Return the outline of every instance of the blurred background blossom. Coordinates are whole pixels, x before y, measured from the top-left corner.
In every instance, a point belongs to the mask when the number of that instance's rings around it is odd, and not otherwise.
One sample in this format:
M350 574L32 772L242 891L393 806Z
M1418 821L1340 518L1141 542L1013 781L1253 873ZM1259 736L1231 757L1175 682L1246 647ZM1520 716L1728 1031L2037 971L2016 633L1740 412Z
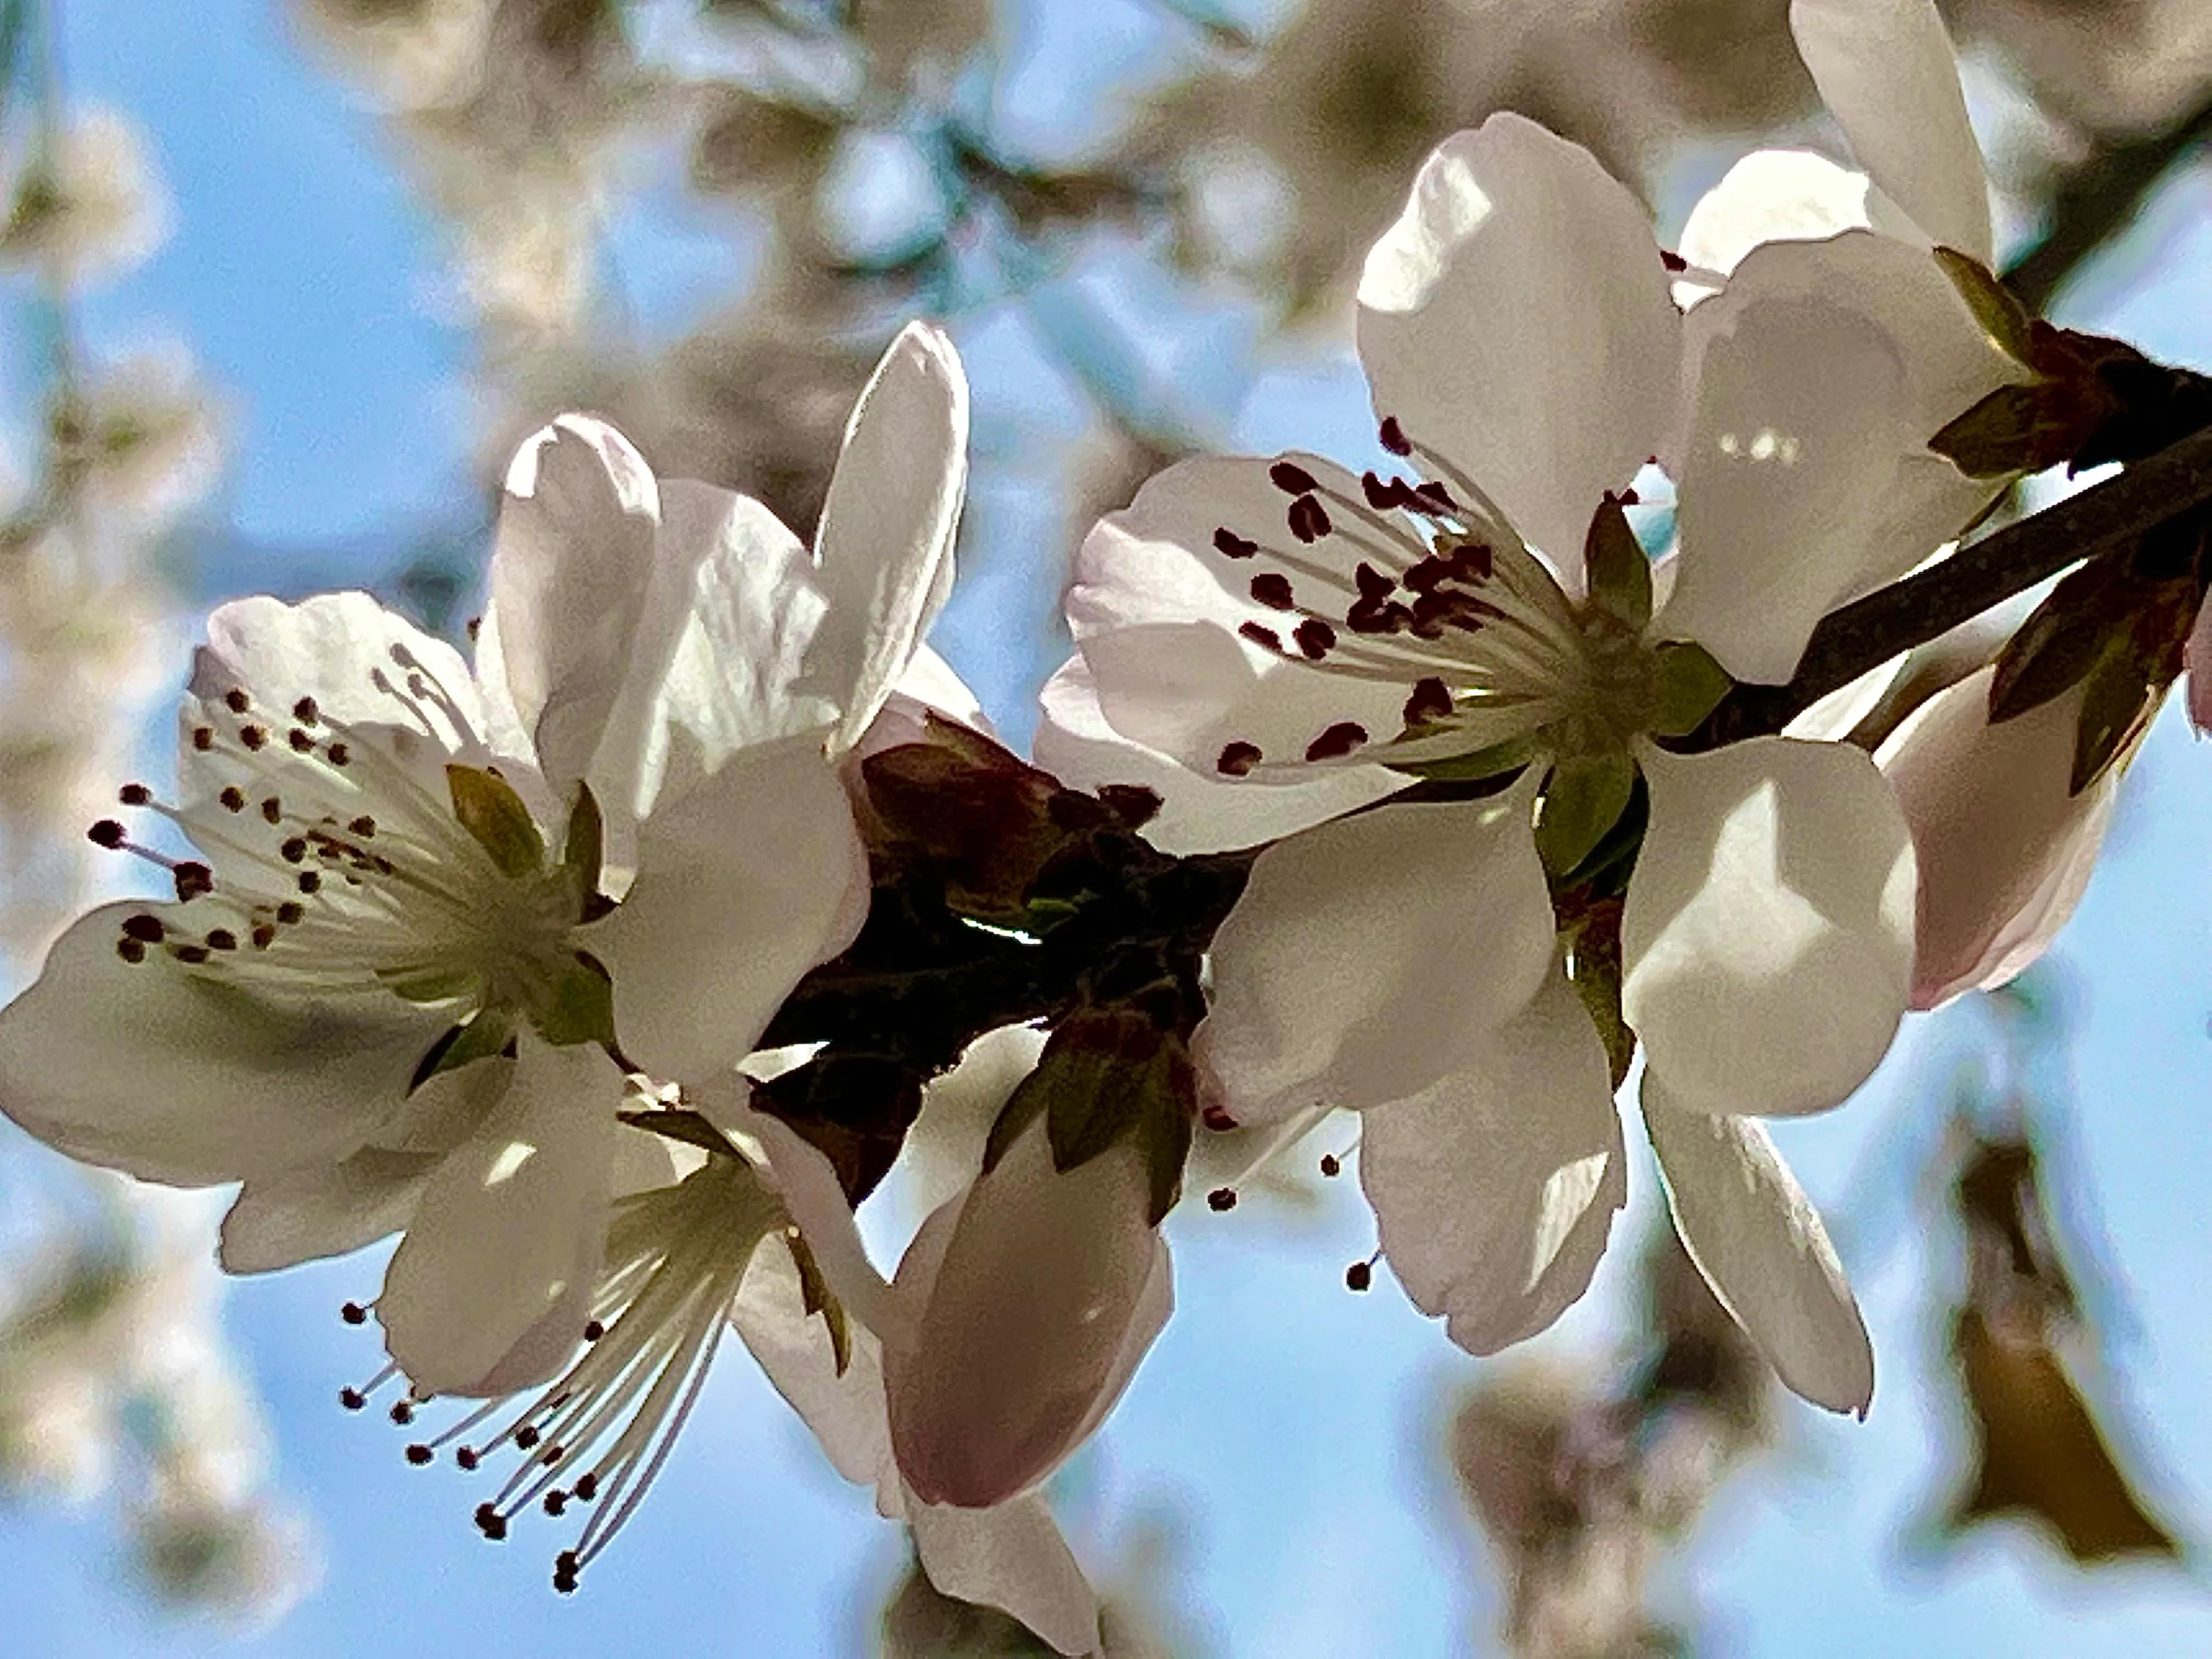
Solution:
M124 780L168 766L168 703L203 607L230 593L366 585L451 634L473 613L492 486L518 438L568 407L610 415L661 471L749 490L799 527L817 513L844 414L882 343L913 313L948 319L976 383L976 479L942 645L1016 744L1063 648L1056 600L1074 538L1155 470L1202 445L1364 452L1372 435L1346 327L1358 262L1433 143L1498 108L1519 109L1589 146L1674 229L1695 194L1756 142L1833 145L1772 0L0 0L0 932L17 976L106 876L81 833ZM1387 1282L1346 1288L1374 1240L1346 1168L1357 1130L1332 1122L1248 1176L1249 1151L1217 1145L1193 1187L1237 1180L1246 1203L1177 1219L1181 1315L1111 1425L1055 1493L1106 1602L1113 1655L1498 1652L1544 1656L1863 1649L2112 1652L2212 1648L2195 1558L2212 1498L2211 1343L2200 1316L2211 899L2199 873L2212 780L2169 717L2132 775L2113 849L2051 974L1923 1022L1850 1109L1782 1132L1863 1287L1885 1369L1871 1422L1832 1425L1781 1398L1672 1243L1646 1170L1600 1292L1543 1344L1485 1364L1452 1352ZM70 1169L11 1134L0 1160L0 1450L14 1652L101 1654L638 1650L943 1656L1037 1651L1018 1626L936 1596L742 1363L722 1365L675 1465L600 1579L571 1605L469 1533L470 1504L334 1403L376 1360L336 1314L378 1271L356 1259L228 1288L215 1275L210 1205ZM1948 0L2020 283L2063 319L2210 368L2212 15L2197 0ZM863 1220L891 1237L975 1126L946 1121Z

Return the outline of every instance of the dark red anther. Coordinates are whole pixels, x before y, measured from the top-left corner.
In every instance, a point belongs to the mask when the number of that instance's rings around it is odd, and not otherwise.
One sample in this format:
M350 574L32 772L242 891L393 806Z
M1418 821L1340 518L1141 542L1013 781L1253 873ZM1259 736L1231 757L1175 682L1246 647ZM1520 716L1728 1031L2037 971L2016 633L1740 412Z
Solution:
M1671 273L1681 273L1688 269L1687 261L1679 253L1672 250L1662 248L1659 250L1663 268Z
M350 757L349 747L343 742L332 743L325 751L326 757L332 766L342 768L348 764Z
M1207 1129L1218 1133L1230 1133L1240 1127L1235 1119L1223 1108L1217 1104L1208 1104L1202 1109L1200 1115L1201 1122Z
M232 951L237 950L238 943L235 934L227 929L216 929L204 935L204 944L210 950L220 952Z
M396 1402L390 1409L390 1419L395 1425L406 1426L412 1423L415 1413L414 1405L410 1400L403 1399Z
M488 1501L479 1504L474 1513L475 1524L487 1539L496 1541L505 1539L507 1532L507 1523L505 1518L500 1515L495 1504Z
M143 807L150 803L152 797L151 790L143 783L131 782L122 787L118 793L119 804L131 807Z
M1449 690L1440 677L1426 677L1417 682L1403 708L1403 719L1409 727L1447 717L1453 712L1454 702Z
M1334 1153L1325 1153L1321 1158L1319 1166L1321 1175L1326 1178L1334 1178L1341 1173L1341 1163Z
M588 1343L599 1341L605 1335L605 1325L599 1321L595 1319L586 1322L583 1329L583 1340Z
M1260 550L1257 542L1237 535L1225 526L1215 529L1213 544L1216 550L1224 556L1232 559L1242 559L1252 557Z
M1362 479L1363 492L1369 505L1378 511L1395 510L1409 501L1411 491L1402 480L1395 477L1386 480L1371 470L1364 473Z
M518 1448L525 1451L532 1450L540 1441L540 1431L534 1426L525 1425L516 1431L514 1438Z
M1293 534L1303 543L1310 544L1328 535L1333 528L1333 524L1325 508L1316 496L1307 494L1292 501L1288 512L1287 522Z
M199 726L193 729L191 735L191 744L196 751L207 752L212 748L216 734L212 727Z
M1279 635L1273 629L1256 622L1248 620L1240 625L1238 631L1241 636L1262 647L1277 654L1283 654L1283 647Z
M1347 1267L1345 1275L1346 1288L1355 1292L1365 1292L1370 1288L1372 1281L1372 1267L1369 1261L1358 1261Z
M1306 759L1311 763L1347 756L1368 740L1368 732L1357 722L1343 721L1330 726L1310 744L1306 751Z
M1279 460L1270 465L1269 473L1270 481L1284 493L1295 496L1306 495L1316 491L1320 487L1318 481L1305 469L1289 460Z
M574 1490L574 1496L580 1502L589 1503L594 1499L598 1492L599 1482L597 1474L586 1473L576 1481Z
M249 751L259 751L267 743L268 733L264 728L250 725L240 727L239 733L240 740Z
M1362 599L1373 602L1387 599L1395 589L1397 582L1367 562L1362 561L1355 568L1355 581Z
M294 704L293 712L295 719L305 724L314 724L318 722L319 715L319 705L312 696L303 696Z
M172 872L178 902L184 902L212 891L215 886L211 871L204 863L188 860L174 866Z
M126 918L122 925L122 932L127 938L149 944L159 944L165 939L166 930L161 920L149 914L141 913Z
M225 702L232 713L242 715L249 710L250 703L247 696L241 689L233 688L225 695Z
M88 839L96 845L109 850L120 849L125 844L128 836L125 828L120 822L110 818L95 822L87 831Z
M1413 445L1406 436L1399 422L1395 416L1384 418L1380 424L1379 435L1382 445L1390 453L1401 457L1410 456L1413 452Z
M358 1389L349 1386L339 1390L339 1401L343 1408L349 1412L357 1412L364 1409L367 1402L365 1395Z
M126 937L118 939L116 948L118 955L127 963L136 965L144 962L148 948L142 941Z
M225 810L234 813L242 811L246 805L246 797L242 790L234 785L226 787L219 793L218 800Z
M1222 749L1217 761L1217 770L1227 776L1240 777L1247 775L1261 758L1261 750L1257 745L1246 741L1231 741Z
M1207 1202L1210 1209L1218 1213L1232 1210L1237 1203L1237 1195L1233 1188L1224 1187L1213 1189L1207 1194Z
M1291 583L1286 576L1276 572L1267 572L1254 576L1249 586L1250 595L1255 602L1278 611L1288 611L1295 608L1295 601Z
M1410 492L1414 504L1423 510L1438 514L1457 513L1457 505L1441 482L1426 481L1413 488Z
M421 1443L413 1443L405 1448L406 1461L412 1466L422 1467L429 1465L434 1459L434 1453L429 1445Z
M480 1465L480 1455L472 1448L464 1445L456 1449L455 1462L465 1472L474 1472Z
M1336 632L1328 623L1317 618L1308 618L1293 629L1293 638L1304 656L1310 660L1320 660L1337 641Z

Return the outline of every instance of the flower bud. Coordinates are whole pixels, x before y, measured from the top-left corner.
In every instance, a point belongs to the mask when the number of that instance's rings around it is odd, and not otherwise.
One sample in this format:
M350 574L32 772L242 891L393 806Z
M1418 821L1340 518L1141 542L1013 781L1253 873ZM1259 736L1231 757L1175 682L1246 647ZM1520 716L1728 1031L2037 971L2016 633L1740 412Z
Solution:
M1911 1004L1930 1009L1966 991L2003 985L2037 960L2069 915L2087 884L2124 767L2115 765L2078 796L2068 793L2083 696L2079 687L2008 721L1991 726L1987 712L1993 669L1984 669L1932 697L1885 742L1876 758L1895 790L1911 829L1918 859L1917 930Z
M1064 1174L1055 1170L1045 1122L1040 1116L993 1168L926 1224L900 1268L896 1290L921 1307L911 1347L884 1352L892 1448L908 1486L923 1502L980 1509L996 1504L1042 1482L1104 1418L1165 1321L1172 1298L1168 1250L1148 1219L1150 1182L1140 1147L1127 1139Z

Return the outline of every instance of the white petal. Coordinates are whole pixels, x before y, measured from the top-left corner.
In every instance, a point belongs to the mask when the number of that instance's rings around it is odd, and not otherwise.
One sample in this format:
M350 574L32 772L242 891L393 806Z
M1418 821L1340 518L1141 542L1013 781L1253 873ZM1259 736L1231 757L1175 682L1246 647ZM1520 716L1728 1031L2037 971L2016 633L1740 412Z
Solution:
M1148 787L1162 799L1162 810L1140 832L1154 847L1177 854L1221 850L1271 841L1333 818L1407 787L1410 778L1381 767L1316 768L1300 781L1269 786L1205 775L1115 731L1102 711L1091 664L1079 654L1048 679L1041 694L1042 718L1033 743L1035 762L1071 787L1094 792L1109 784Z
M532 752L526 736L496 720L459 653L359 592L314 596L295 605L258 596L221 605L208 618L208 643L197 652L181 719L185 730L212 721L228 727L238 721L223 706L228 692L242 689L251 699L251 716L282 732L301 697L312 697L324 717L352 727L351 741L374 743L443 798L445 763L457 754L475 761L527 760ZM208 758L190 742L179 743L179 767L188 793L210 795L236 778L222 747ZM416 696L408 688L417 675L430 695Z
M1100 1640L1097 1601L1042 1497L1030 1495L985 1510L913 1503L908 1511L917 1556L930 1583L944 1595L1006 1613L1063 1655L1090 1655L1097 1651Z
M592 416L565 415L525 441L509 465L489 578L490 613L496 618L492 653L479 653L489 680L493 659L518 716L532 732L541 767L556 786L585 775L624 684L655 562L659 503L657 481L641 456L617 430Z
M840 1372L826 1322L805 1307L799 1273L788 1250L772 1238L756 1252L731 1313L732 1323L772 1383L815 1435L825 1455L845 1479L862 1486L873 1486L890 1463L890 1438L877 1340L864 1328L851 1328L848 1364Z
M1832 609L1909 571L1967 526L1991 494L1926 447L1937 430L2019 372L1984 333L1928 252L1856 230L1820 243L1766 243L1747 257L1722 293L1692 313L1686 344L1692 368L1688 432L1678 467L1680 551L1674 588L1655 626L1659 636L1696 639L1738 678L1775 684L1790 678L1814 625Z
M1152 1283L1165 1247L1145 1217L1149 1188L1139 1153L1126 1141L1064 1175L1054 1170L1042 1121L969 1190L951 1229L910 1350L885 1348L893 1449L907 1483L924 1502L987 1509L1036 1485L1070 1455L1124 1389L1143 1351L1129 1352L1133 1330L1148 1345L1159 1302Z
M709 769L741 748L799 733L826 731L839 717L834 702L802 689L806 655L827 609L805 549L763 504L705 484L672 480L663 486L664 537L690 556L664 561L669 572L688 562L689 581L679 632L658 696L657 720L647 723L647 753L641 761L634 799L639 814L651 810L672 747L691 746Z
M844 791L815 738L804 736L739 751L704 780L672 781L638 836L638 873L619 908L580 935L613 976L616 1029L627 1055L656 1078L690 1081L735 1066L750 1050L788 991L809 969L845 948L865 917L868 891L866 860Z
M860 1235L852 1208L830 1158L787 1124L752 1106L752 1081L736 1073L727 1073L686 1089L685 1100L723 1132L751 1140L765 1158L765 1179L802 1235L829 1287L852 1316L888 1340L897 1330L888 1285L872 1266Z
M427 1184L404 1239L392 1260L376 1310L393 1358L416 1386L428 1392L486 1395L516 1391L553 1376L580 1342L605 1243L611 1170L618 1137L632 1133L616 1117L623 1096L622 1073L595 1045L553 1048L524 1034L508 1094L478 1135L448 1157Z
M952 586L953 548L966 484L969 398L964 373L950 338L933 325L912 322L889 347L854 411L817 530L816 555L830 611L807 662L811 678L843 709L835 744L845 748L858 740L904 671Z
M92 910L54 942L38 980L0 1014L0 1109L38 1139L82 1161L123 1170L144 1179L191 1187L255 1176L341 1157L362 1146L401 1106L416 1066L447 1024L442 1018L385 995L280 1000L252 994L170 961L157 950L141 963L125 963L115 950L124 921L142 914L189 929L194 915L188 906L124 903Z
M1178 464L1149 480L1129 507L1099 520L1080 547L1066 610L1109 726L1126 738L1162 751L1209 778L1231 741L1256 744L1268 761L1299 763L1310 742L1330 726L1352 720L1377 739L1398 732L1410 686L1350 678L1237 636L1244 623L1273 629L1285 645L1296 619L1250 597L1255 577L1282 578L1314 610L1342 617L1357 566L1372 553L1345 533L1354 516L1344 502L1362 501L1359 480L1324 459L1300 453L1284 457L1321 484L1333 529L1310 546L1300 544L1286 527L1291 498L1270 480L1270 461L1255 458L1203 458ZM1216 548L1221 532L1258 544L1258 553L1231 559ZM1317 564L1336 577L1325 584L1311 573Z
M1985 167L1970 123L1952 45L1933 0L1792 0L1790 22L1802 57L1861 166L1929 238L1990 265L1995 257Z
M848 758L866 759L890 748L927 741L932 716L990 736L994 728L975 693L938 652L926 645L919 648L896 686L859 742L848 751Z
M1692 269L1727 276L1758 245L1771 240L1818 240L1848 229L1869 227L1869 179L1815 153L1793 149L1760 149L1745 155L1692 207L1680 237L1679 252Z
M1883 744L1877 760L1895 790L1915 842L1918 868L1917 927L1912 1003L1931 1008L1967 990L1991 988L2013 978L2039 957L2071 914L2087 883L2117 797L2122 771L2117 766L2079 797L2068 794L2083 694L2071 691L2009 721L1992 726L1986 717L1992 668L1984 670L1929 698Z
M1555 927L1549 895L1530 832L1527 795L1519 787L1492 801L1383 806L1291 837L1260 855L1243 894L1213 939L1211 1012L1197 1034L1197 1055L1232 1118L1247 1124L1277 1120L1319 1103L1364 1107L1413 1095L1485 1053L1495 1032L1524 1009L1551 969Z
M390 1152L374 1147L363 1149L331 1165L313 1165L246 1182L222 1223L219 1256L225 1271L240 1274L268 1272L352 1251L404 1227L437 1160L432 1155Z
M1644 1086L1646 1125L1660 1164L1677 1232L1716 1295L1792 1390L1827 1409L1865 1414L1874 1390L1872 1349L1852 1292L1820 1218L1777 1152L1764 1126L1753 1120L1687 1109L1668 1097L1656 1073L1647 1073Z
M1417 1097L1364 1114L1359 1155L1360 1181L1376 1216L1384 1255L1407 1295L1427 1315L1447 1317L1450 1339L1470 1352L1486 1356L1545 1329L1584 1291L1605 1248L1613 1213L1626 1201L1625 1155L1606 1054L1589 1016L1564 978L1556 974L1522 1014L1499 1031L1477 1066L1443 1079Z
M1915 865L1907 828L1892 793L1869 756L1848 745L1768 737L1692 757L1642 750L1650 799L1650 824L1626 899L1622 935L1624 1015L1643 1040L1649 1070L1662 1078L1670 1094L1696 1110L1789 1115L1823 1110L1848 1097L1879 1062L1900 1023L1911 977Z
M979 1173L989 1133L1012 1092L1033 1069L1046 1038L1046 1032L1031 1026L1011 1025L984 1034L969 1045L954 1068L926 1087L921 1109L899 1154L905 1169L905 1200L921 1212L928 1213L964 1190Z
M1424 163L1405 210L1369 253L1359 284L1358 344L1380 416L1396 418L1410 439L1455 462L1489 493L1519 533L1565 567L1577 564L1589 523L1604 490L1623 489L1665 436L1678 392L1680 320L1644 209L1586 152L1520 116L1504 112L1444 142Z

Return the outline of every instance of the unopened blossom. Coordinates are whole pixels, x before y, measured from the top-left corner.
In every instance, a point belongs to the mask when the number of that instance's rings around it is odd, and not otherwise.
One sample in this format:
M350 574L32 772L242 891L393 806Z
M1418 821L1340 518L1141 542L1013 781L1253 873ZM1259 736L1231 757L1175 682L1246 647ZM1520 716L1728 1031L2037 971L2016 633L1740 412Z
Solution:
M934 1216L901 1265L898 1282L920 1310L909 1341L885 1353L892 1445L909 1488L922 1502L986 1509L1036 1487L1085 1441L1109 1411L1172 1310L1171 1272L1167 1248L1148 1215L1151 1182L1139 1147L1125 1139L1074 1169L1057 1170L1042 1119L1023 1132L1002 1158Z
M612 1200L641 1138L617 1121L628 1071L672 1084L719 1076L743 1057L799 975L843 947L865 915L867 872L835 763L888 696L945 592L964 477L965 382L943 336L917 326L896 341L856 411L811 554L757 502L704 484L659 480L617 432L569 416L526 444L509 474L475 665L360 594L234 603L216 612L184 702L177 799L125 785L120 817L94 823L90 838L162 871L174 897L101 907L62 936L38 981L0 1016L0 1107L36 1135L79 1158L177 1185L245 1182L224 1228L225 1261L240 1272L279 1267L406 1229L376 1309L395 1358L418 1391L502 1395L558 1371L586 1325Z
M943 1132L946 1158L969 1164L968 1182L931 1212L904 1251L894 1279L886 1285L869 1263L827 1163L775 1125L760 1132L794 1218L829 1284L850 1315L842 1355L822 1317L811 1313L791 1255L771 1249L759 1252L732 1316L738 1333L779 1390L805 1421L834 1466L850 1481L872 1488L879 1513L907 1523L924 1573L941 1593L1007 1613L1061 1654L1094 1654L1100 1643L1097 1602L1036 1485L982 1507L926 1500L901 1464L893 1395L927 1324L953 1235L959 1229L982 1155L982 1137L961 1128L994 1117L1026 1069L1028 1034L1006 1031L980 1039L957 1068L928 1091L922 1114ZM1146 1330L1127 1358L1131 1368L1168 1313L1164 1269L1146 1283ZM1111 1378L1091 1419L1101 1416L1128 1375Z
M1212 1012L1198 1042L1225 1112L1238 1123L1283 1122L1334 1104L1366 1110L1361 1174L1401 1282L1468 1347L1484 1353L1540 1330L1587 1285L1626 1183L1606 1048L1562 968L1606 935L1601 915L1555 913L1547 874L1565 878L1638 800L1646 818L1618 921L1620 1007L1646 1055L1641 1098L1681 1234L1717 1291L1794 1389L1835 1409L1864 1409L1873 1375L1864 1330L1827 1237L1759 1120L1827 1109L1851 1093L1884 1054L1904 1010L1911 959L1913 855L1903 819L1869 757L1845 745L1775 736L1689 755L1665 747L1718 693L1695 655L1713 611L1675 612L1703 555L1685 482L1672 595L1651 611L1651 571L1627 534L1618 494L1665 443L1683 392L1684 325L1640 208L1583 152L1517 117L1501 116L1441 147L1365 268L1358 341L1397 475L1357 477L1316 457L1198 460L1169 470L1087 539L1067 605L1081 660L1060 683L1060 708L1177 762L1188 773L1251 793L1247 842L1297 829L1331 806L1318 786L1349 776L1381 796L1428 772L1520 780L1484 799L1378 806L1295 835L1264 853L1214 943ZM1741 362L1733 392L1778 419L1795 408L1808 425L1762 428L1820 489L1854 459L1814 410L1773 390L1818 368L1772 337ZM1726 492L1701 523L1727 526L1731 559L1762 549L1765 563L1738 575L1765 592L1837 575L1838 544L1750 535L1755 495ZM1793 664L1816 616L1770 613L1760 651ZM1714 637L1751 638L1732 614Z

